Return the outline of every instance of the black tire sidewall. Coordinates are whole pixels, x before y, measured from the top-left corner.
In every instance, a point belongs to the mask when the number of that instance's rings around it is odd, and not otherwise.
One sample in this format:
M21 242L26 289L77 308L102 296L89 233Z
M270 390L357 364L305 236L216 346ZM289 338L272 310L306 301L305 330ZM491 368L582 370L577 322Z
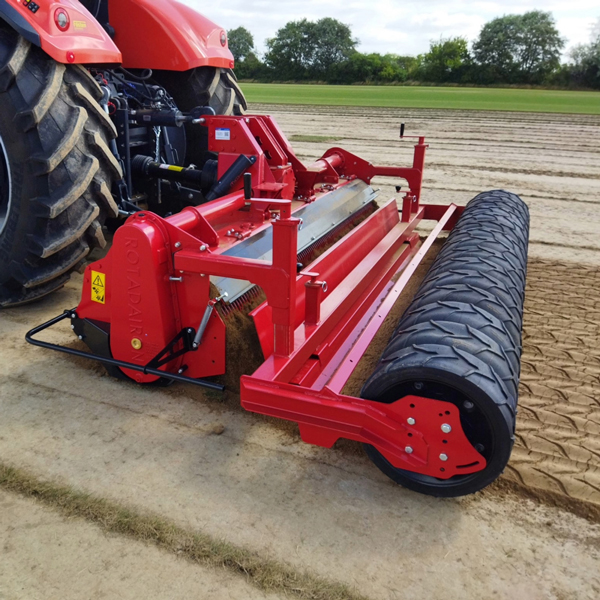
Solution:
M0 132L8 157L11 184L10 195L10 202L4 229L0 234L0 285L11 280L11 260L24 260L28 253L28 246L27 234L35 229L28 224L29 219L36 218L31 214L30 205L31 199L42 196L47 192L43 177L37 177L33 171L34 164L31 160L31 156L37 149L31 147L30 135L19 132L15 126L14 118L16 113L14 100L10 97L12 91L0 96Z
M400 389L408 382L422 381L447 385L457 390L476 404L486 418L493 436L492 442L494 445L491 459L483 470L470 475L462 476L453 483L452 480L443 480L443 485L437 486L421 481L422 475L394 467L377 449L365 443L365 449L369 457L381 471L398 484L417 492L438 497L457 497L477 492L493 482L502 472L509 459L513 443L513 434L498 405L483 391L462 377L453 373L422 367L413 368L407 367L402 369L391 371L380 377L370 386L367 394L363 396L375 401L391 404L401 399ZM416 390L414 396L420 396Z

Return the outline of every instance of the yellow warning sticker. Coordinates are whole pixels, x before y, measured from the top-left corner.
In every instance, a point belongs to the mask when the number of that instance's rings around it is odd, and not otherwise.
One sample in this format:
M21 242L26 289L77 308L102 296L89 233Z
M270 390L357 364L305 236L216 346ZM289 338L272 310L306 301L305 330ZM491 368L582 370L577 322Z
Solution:
M106 290L106 274L94 271L91 271L91 300L96 303L105 304L106 298L105 294Z
M180 172L185 171L183 167L165 164L162 164L158 166L160 169L178 172Z

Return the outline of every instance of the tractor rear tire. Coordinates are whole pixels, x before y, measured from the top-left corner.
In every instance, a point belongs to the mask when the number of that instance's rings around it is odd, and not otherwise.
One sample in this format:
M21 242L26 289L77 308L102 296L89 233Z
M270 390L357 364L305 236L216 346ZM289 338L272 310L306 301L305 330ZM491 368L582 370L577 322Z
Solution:
M154 78L173 98L179 109L184 112L189 111L198 106L210 106L217 115L238 116L245 114L248 104L232 70L210 67L201 67L192 70L183 72L165 71L154 71ZM201 128L194 125L186 126L187 142L187 155L186 162L201 166L205 159L202 149L203 145Z
M66 66L55 61L4 24L0 24L0 306L5 307L27 303L49 294L64 285L73 270L79 269L92 249L106 245L102 227L106 217L117 217L118 211L110 192L113 179L122 177L120 166L109 149L109 142L117 135L114 126L98 102L102 95L101 89L85 69L79 66Z
M179 109L183 111L188 111L198 106L210 106L219 115L244 115L247 109L247 103L243 93L232 70L210 67L202 67L183 72L163 71L154 71L154 77L161 85L165 87L176 103Z

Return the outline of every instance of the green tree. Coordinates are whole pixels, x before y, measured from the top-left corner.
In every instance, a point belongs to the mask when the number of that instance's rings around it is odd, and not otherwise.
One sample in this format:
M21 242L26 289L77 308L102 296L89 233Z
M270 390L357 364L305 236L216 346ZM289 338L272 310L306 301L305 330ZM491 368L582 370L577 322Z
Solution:
M236 75L239 79L264 79L269 80L270 78L269 73L267 69L254 52L250 52L243 60L238 62L235 69Z
M436 42L432 41L430 44L430 51L423 56L421 64L421 70L422 76L425 81L444 82L455 82L460 80L465 66L469 63L470 59L468 48L468 41L462 37L446 38L441 38Z
M245 27L242 26L228 31L228 42L229 48L233 55L236 62L242 61L252 53L254 48L254 39L252 34Z
M594 43L577 46L570 51L570 64L569 64L571 80L575 85L596 88L600 88L600 34Z
M288 23L278 31L275 37L267 40L267 52L265 58L266 65L273 70L277 79L292 79L325 78L329 70L335 65L349 59L359 41L352 38L351 30L348 26L332 18L325 18L313 23L305 19Z
M542 83L546 77L559 67L561 52L565 43L560 36L551 12L531 11L521 15L508 15L495 19L485 25L473 47L474 60L482 67L483 78L491 82L526 83Z
M352 37L352 33L350 27L332 18L324 18L313 24L313 35L314 53L312 69L315 74L323 76L328 72L332 65L340 63L346 60L355 51L358 41Z

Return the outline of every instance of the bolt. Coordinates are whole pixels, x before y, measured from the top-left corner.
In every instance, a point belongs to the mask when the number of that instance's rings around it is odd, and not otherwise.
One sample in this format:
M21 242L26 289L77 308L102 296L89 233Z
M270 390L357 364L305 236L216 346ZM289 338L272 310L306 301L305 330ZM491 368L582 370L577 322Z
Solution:
M448 461L448 456L445 454L440 454L439 459L444 462Z
M424 386L424 384L420 382L416 382L414 385L414 388L419 391L423 390Z
M81 335L79 335L78 338L79 340L83 340L83 336Z
M188 328L187 332L188 334L192 334L193 333L193 329L189 328Z
M75 329L75 325L71 325L71 329L74 330Z
M408 454L412 454L414 450L413 449L411 446L407 446L406 448L405 446L405 452Z
M176 242L175 244L175 248L180 248L181 246L181 242Z
M416 420L413 418L411 417L407 419L408 424L412 426L416 424Z
M443 424L441 427L442 432L446 434L450 433L452 431L452 427L448 424Z
M184 371L183 367L182 369L181 367L178 371L178 374L181 375Z
M207 246L206 245L202 245L200 248L200 251L203 252L207 250Z
M76 313L72 313L71 316L72 319L78 318L77 317Z
M188 198L189 200L193 200L194 196L191 192L189 195L188 193Z
M468 411L472 410L474 408L474 404L473 403L469 401L466 401L463 403L463 407Z

